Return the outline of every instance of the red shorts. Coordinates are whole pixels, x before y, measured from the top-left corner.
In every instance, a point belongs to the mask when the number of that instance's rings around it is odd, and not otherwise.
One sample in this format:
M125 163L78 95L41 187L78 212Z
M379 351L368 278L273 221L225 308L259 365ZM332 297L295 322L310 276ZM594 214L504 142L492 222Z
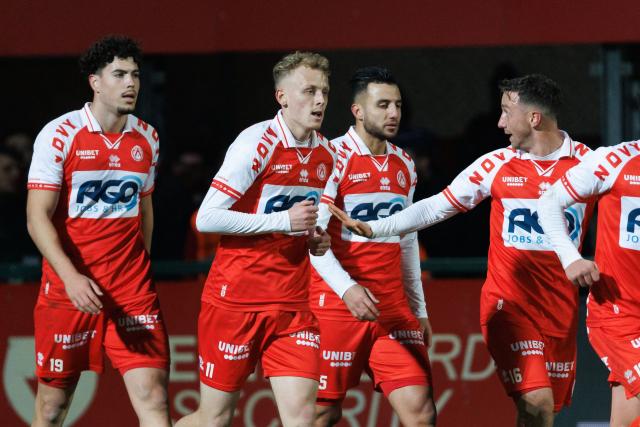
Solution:
M77 378L82 371L89 370L101 373L104 367L103 354L103 347L112 364L122 374L133 368L148 367L163 369L169 369L169 355L168 340L156 294L149 294L114 308L104 308L99 315L87 314L74 309L53 306L49 304L40 296L34 310L36 365L36 375L39 379L50 378L61 380L44 383L53 386L64 387L65 379Z
M590 343L600 358L610 371L608 380L611 385L615 385L619 384L624 387L626 396L628 399L638 395L640 392L640 331L637 324L635 327L627 328L591 327L587 329Z
M200 380L203 384L222 391L233 392L241 388L249 375L253 372L258 361L261 362L265 377L286 376L309 378L317 381L319 377L318 368L320 337L317 320L310 311L273 311L251 312L231 311L202 302L198 325L198 337Z
M414 317L400 320L371 322L319 319L320 328L322 335L320 369L320 382L318 395L319 403L344 399L348 389L358 386L363 369L371 376L376 391L382 389L386 395L398 388L410 385L425 385L431 387L431 370L422 332L418 322Z
M533 390L548 387L552 388L554 399L554 411L560 411L562 407L570 405L575 379L576 351L576 338L574 334L562 338L548 336L541 333L525 318L515 316L511 313L496 311L487 324L481 325L482 332L489 351L497 366L497 372L507 393L514 398Z

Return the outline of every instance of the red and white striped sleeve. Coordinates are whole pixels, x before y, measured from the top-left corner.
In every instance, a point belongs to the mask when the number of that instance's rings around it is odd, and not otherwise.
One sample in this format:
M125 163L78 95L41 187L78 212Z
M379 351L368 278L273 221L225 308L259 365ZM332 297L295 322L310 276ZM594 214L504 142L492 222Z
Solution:
M48 123L37 136L34 145L33 156L28 175L28 182L27 186L29 190L41 190L60 191L63 181L63 170L64 164L69 152L75 132L71 134L71 127L64 127L64 122L70 120L71 112Z

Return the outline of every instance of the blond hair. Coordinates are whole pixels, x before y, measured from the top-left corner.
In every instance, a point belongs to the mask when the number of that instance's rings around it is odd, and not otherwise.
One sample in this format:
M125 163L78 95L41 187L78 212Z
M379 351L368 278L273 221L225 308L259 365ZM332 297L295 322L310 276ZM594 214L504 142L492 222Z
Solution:
M273 68L273 75L275 86L277 87L280 81L286 76L298 67L302 66L321 71L329 78L330 73L329 62L327 58L317 53L296 51L283 57Z

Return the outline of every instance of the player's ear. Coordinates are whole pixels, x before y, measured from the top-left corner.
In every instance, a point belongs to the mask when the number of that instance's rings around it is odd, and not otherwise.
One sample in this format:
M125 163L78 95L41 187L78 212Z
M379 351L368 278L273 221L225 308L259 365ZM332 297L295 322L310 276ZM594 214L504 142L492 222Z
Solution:
M351 105L351 111L356 121L362 121L364 116L363 113L362 107L359 103L355 103Z
M96 74L93 74L89 75L88 80L90 86L94 92L99 93L100 93L100 76Z
M276 100L278 103L282 108L286 108L288 107L288 103L286 94L284 90L280 88L277 88L275 92L275 96Z
M530 119L530 123L533 128L537 128L541 123L542 119L542 113L541 113L537 111L533 111L529 114L531 114Z

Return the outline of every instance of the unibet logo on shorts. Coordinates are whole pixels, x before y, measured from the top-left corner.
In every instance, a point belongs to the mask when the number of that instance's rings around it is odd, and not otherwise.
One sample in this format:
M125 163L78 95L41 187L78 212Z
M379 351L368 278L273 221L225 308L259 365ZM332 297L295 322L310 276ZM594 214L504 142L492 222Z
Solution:
M640 251L640 197L621 197L621 206L620 227L619 246L625 248Z
M407 198L403 195L391 193L366 193L364 194L348 194L344 196L344 210L351 218L362 221L371 221L385 218L403 210L407 204ZM352 233L343 226L341 236L343 240L357 242L370 242L395 243L399 242L399 237L397 236L369 239Z
M512 247L523 250L530 250L551 251L552 247L538 220L537 205L538 199L502 199L504 211L504 215L502 235L505 246ZM579 246L582 229L581 225L583 220L587 204L579 203L570 207L565 210L565 216L567 223L570 237L576 247Z
M134 217L138 215L138 205L139 195L142 189L146 174L123 171L77 171L72 174L71 194L69 200L69 216L73 218L111 218Z

